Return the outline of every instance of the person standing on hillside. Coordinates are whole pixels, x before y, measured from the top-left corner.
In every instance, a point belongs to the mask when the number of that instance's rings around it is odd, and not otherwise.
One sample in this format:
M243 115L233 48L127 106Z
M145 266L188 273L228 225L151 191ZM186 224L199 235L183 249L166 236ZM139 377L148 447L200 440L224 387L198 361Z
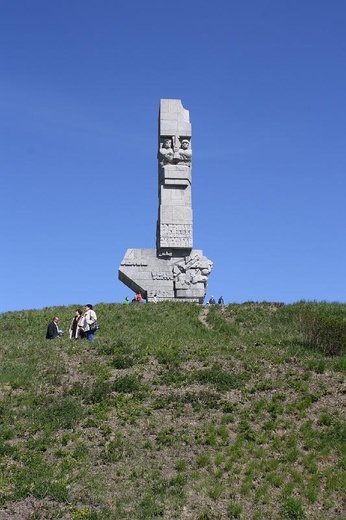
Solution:
M55 316L51 322L48 325L46 336L46 339L53 339L59 336L60 334L60 330L58 326L59 322L59 320L58 316Z
M79 339L81 336L81 329L78 324L80 319L82 316L82 310L78 309L76 309L74 318L72 319L69 330L69 335L70 339Z
M140 291L138 291L135 296L135 301L139 303L140 303L144 300L143 299L142 295Z
M93 307L91 304L87 304L85 308L85 311L83 315L80 319L78 323L78 326L83 330L85 338L91 341L94 341L95 337L95 329L93 327L97 320L97 316L95 310L94 312Z

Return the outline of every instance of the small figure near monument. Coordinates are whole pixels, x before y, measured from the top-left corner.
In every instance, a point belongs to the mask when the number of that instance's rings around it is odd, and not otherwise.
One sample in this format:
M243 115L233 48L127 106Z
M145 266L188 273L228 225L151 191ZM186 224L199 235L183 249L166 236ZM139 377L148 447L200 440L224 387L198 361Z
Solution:
M224 301L223 296L220 296L218 300L218 305L224 305Z
M128 305L130 302L129 298L127 297L129 296L126 296L124 302L123 303L124 305Z
M142 295L140 291L138 291L135 296L134 300L132 301L139 303L140 303L144 300L143 299Z
M209 304L212 305L216 304L216 302L214 296L211 296L209 300Z

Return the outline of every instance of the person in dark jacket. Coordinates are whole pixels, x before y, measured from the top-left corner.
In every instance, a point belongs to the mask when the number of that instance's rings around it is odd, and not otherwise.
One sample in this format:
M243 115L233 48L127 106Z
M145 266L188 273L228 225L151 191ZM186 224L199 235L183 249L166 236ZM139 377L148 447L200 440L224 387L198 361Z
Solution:
M59 328L58 326L59 322L59 318L56 316L55 316L48 326L46 335L46 339L53 339L59 336Z
M69 335L70 339L78 339L82 336L81 332L82 332L81 328L78 325L79 321L82 316L82 310L80 309L76 309L75 311L75 315L71 322L69 330Z

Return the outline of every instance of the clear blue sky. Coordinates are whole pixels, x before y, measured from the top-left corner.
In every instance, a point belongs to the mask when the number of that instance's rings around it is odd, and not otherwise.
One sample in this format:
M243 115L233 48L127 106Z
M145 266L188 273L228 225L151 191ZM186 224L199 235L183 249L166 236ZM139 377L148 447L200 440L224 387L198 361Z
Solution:
M193 173L194 246L214 262L206 297L223 295L226 302L319 300L345 301L346 243L346 131L346 2L342 0L190 0L183 2L117 2L113 0L0 0L0 117L1 227L0 312L63 305L122 301L131 291L118 280L118 268L127 248L155 248L157 208L157 123L160 98L178 98L189 111L192 125Z

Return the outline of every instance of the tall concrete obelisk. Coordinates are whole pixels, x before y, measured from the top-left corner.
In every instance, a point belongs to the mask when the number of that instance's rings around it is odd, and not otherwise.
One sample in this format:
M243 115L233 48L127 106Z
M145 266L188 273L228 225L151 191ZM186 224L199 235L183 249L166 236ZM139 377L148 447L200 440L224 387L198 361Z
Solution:
M203 303L206 291L208 277L213 267L213 263L204 256L202 251L193 249L193 220L191 195L192 175L191 125L188 110L184 109L180 100L172 99L162 99L160 103L159 121L158 164L159 206L156 237L156 249L128 249L119 269L119 279L135 292L140 291L143 297L150 302L156 294L157 300L168 300L189 301Z

